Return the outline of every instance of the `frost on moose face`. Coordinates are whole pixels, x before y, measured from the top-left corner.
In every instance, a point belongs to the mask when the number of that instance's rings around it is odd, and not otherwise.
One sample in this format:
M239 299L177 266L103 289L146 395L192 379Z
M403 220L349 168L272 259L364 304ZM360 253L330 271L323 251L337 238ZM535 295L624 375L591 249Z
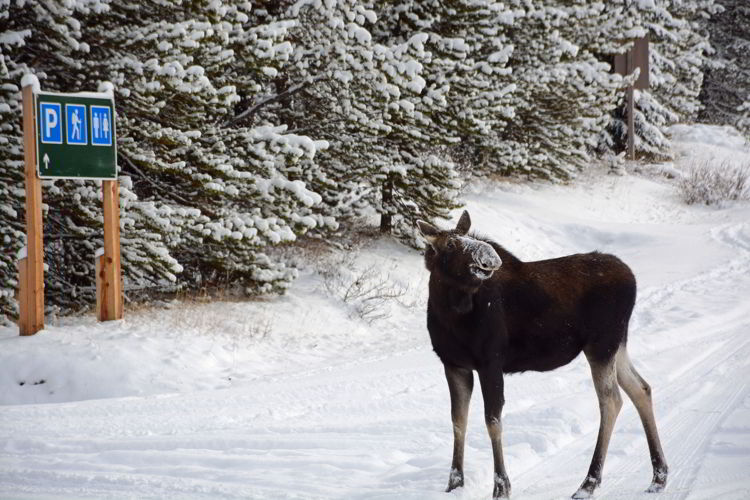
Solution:
M501 266L502 260L492 246L486 242L469 237L459 235L458 240L464 251L468 253L471 257L470 271L472 275L479 279L484 280L489 278L495 270Z
M441 266L450 274L457 276L469 276L480 281L490 278L495 270L501 267L502 261L495 249L488 243L468 235L471 224L470 216L467 211L464 211L454 231L442 231L431 224L420 220L416 222L420 232L430 247L425 254L425 260L428 270L432 271L438 260L442 262Z

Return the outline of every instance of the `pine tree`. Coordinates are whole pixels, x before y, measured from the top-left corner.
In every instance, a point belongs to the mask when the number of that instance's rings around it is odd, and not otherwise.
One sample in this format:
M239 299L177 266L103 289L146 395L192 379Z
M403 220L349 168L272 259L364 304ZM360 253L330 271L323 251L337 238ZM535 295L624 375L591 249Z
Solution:
M700 114L700 120L710 123L735 125L750 138L750 59L747 55L750 51L750 7L745 0L716 0L724 11L715 13L706 23L710 36L711 45L715 51L710 58L705 72L704 83L700 97L704 108Z
M458 170L477 175L496 173L501 166L501 159L505 151L504 144L499 138L506 121L513 116L512 95L514 87L510 82L510 69L506 65L512 48L507 42L505 31L515 16L500 3L470 0L376 2L380 22L372 27L376 40L400 44L422 36L425 54L420 60L425 85L420 94L405 96L416 111L407 119L396 123L386 137L387 145L380 155L382 168L376 177L382 182L381 197L381 231L394 231L408 240L414 241L415 220L445 217L449 209L457 207L457 190L460 185Z
M424 68L422 74L426 81L426 89L431 92L439 91L444 97L445 103L427 103L432 107L422 106L423 113L430 122L430 134L444 143L453 145L450 152L468 170L475 174L496 172L502 146L498 138L507 121L514 116L512 101L514 88L510 80L511 68L506 66L513 49L507 40L506 32L517 14L508 10L499 2L470 0L432 1L378 2L382 20L377 27L376 37L400 42L418 33L427 34L426 49L431 56L422 61Z
M19 46L23 46L25 36L9 27L8 31L0 32L0 40L5 41L0 46L0 247L2 251L0 255L0 324L4 322L5 315L14 317L18 314L16 302L14 298L18 282L18 274L16 259L18 252L25 244L24 207L23 187L24 179L24 168L22 134L20 129L21 95L19 83L25 70L15 68L10 61L6 65L6 55ZM7 24L9 12L0 3L0 21Z
M372 36L380 22L374 10L359 2L351 1L324 3L309 1L255 11L269 19L294 21L291 37L294 43L294 52L275 80L275 99L254 117L257 121L276 115L295 132L313 132L330 146L316 157L316 163L305 163L305 174L310 182L319 187L330 217L345 218L374 211L380 215L382 229L410 239L411 218L417 212L426 218L447 213L446 194L455 187L453 171L449 164L430 154L429 136L423 133L429 121L422 112L428 101L445 102L439 92L427 91L421 73L428 54L424 50L425 35L420 34L400 40L378 40ZM393 136L400 130L409 135L414 146L407 150Z
M0 158L0 172L8 179L7 190L12 198L7 205L16 220L0 222L6 246L13 250L25 245L24 211L21 207L24 193L20 121L20 90L17 84L25 73L35 73L40 79L43 90L61 91L96 90L99 83L86 80L83 62L88 56L90 46L83 41L86 22L109 10L107 1L88 1L72 2L12 2L0 11L7 16L6 30L0 38L15 42L4 48L4 59L7 72L0 108L17 118L7 122L7 134L3 134L5 149ZM101 187L97 181L43 181L44 222L45 286L46 303L67 308L78 308L92 303L94 295L94 253L102 244ZM143 278L160 282L179 270L179 266L169 254L162 240L160 228L150 219L134 218L136 211L128 210L128 203L136 199L135 195L129 190L126 181L120 192L124 200L121 208L123 249L123 262L126 278L137 282ZM5 288L4 297L10 297L10 287L16 287L16 267L5 265L1 272ZM4 299L2 306L5 313L15 314L15 302ZM11 251L2 255L10 260L16 253ZM151 254L150 258L144 259L143 254Z
M195 287L224 283L239 283L249 292L281 291L295 275L295 271L271 259L262 249L292 240L317 223L309 214L321 197L287 175L297 161L312 158L320 144L304 136L284 133L284 128L269 123L249 128L236 120L242 98L252 101L264 91L257 75L273 74L275 65L289 56L289 43L281 39L287 33L283 26L246 26L252 8L248 2L178 1L144 5L140 2L119 2L95 32L98 61L109 61L108 65L96 63L91 72L101 78L110 78L128 98L121 108L125 130L120 151L126 173L133 175L135 190L141 199L183 218L167 243L174 257L184 266L187 285Z
M666 133L667 127L679 121L688 121L696 119L700 110L699 95L703 80L703 69L707 63L707 55L711 50L707 34L702 27L702 21L716 11L713 0L656 0L628 6L629 14L638 19L638 23L649 37L650 89L635 90L635 146L638 154L659 159L671 158L670 143ZM626 132L625 125L621 122L613 124L616 142L624 145ZM619 103L624 107L624 97Z
M523 10L524 14L515 24L509 38L515 48L508 64L513 68L513 81L516 86L515 99L516 115L504 131L503 137L510 150L505 159L508 171L524 173L532 177L565 180L589 164L591 152L599 142L601 132L614 106L620 78L610 73L610 65L605 62L618 39L616 33L605 31L615 25L620 11L606 3L580 1L540 2L515 0L509 3L515 9ZM615 42L606 42L608 36Z
M3 33L4 83L0 114L18 114L17 87L10 83L28 71L39 75L44 90L70 91L95 89L104 81L112 81L116 96L119 165L121 176L121 239L126 290L147 286L201 286L231 282L256 293L283 289L296 272L270 258L263 249L294 240L297 235L326 220L316 208L322 198L294 176L299 164L311 160L317 149L326 145L301 135L285 133L285 128L269 122L251 128L235 121L245 98L250 102L263 95L265 79L291 52L284 25L249 25L250 2L177 1L153 3L80 0L63 4L48 2L11 3ZM44 184L44 200L51 208L45 215L45 247L48 302L79 308L93 297L93 253L101 243L101 186L94 181L57 181ZM0 175L9 180L0 193L0 217L15 218L22 203L20 132L16 122L7 122L11 134L0 145ZM5 313L13 314L16 273L13 258L3 253L1 304ZM0 220L4 245L15 251L23 245L19 223Z

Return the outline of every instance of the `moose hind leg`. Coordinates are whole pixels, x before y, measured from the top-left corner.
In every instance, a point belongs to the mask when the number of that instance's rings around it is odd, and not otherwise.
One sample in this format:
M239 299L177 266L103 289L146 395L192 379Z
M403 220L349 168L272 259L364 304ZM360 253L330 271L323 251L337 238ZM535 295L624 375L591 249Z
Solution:
M446 493L456 488L464 486L464 474L463 470L465 439L469 407L473 386L473 374L471 370L445 365L444 367L451 400L451 411L454 439L452 464Z
M653 470L653 476L652 483L646 491L651 492L660 492L666 487L668 469L665 457L661 445L654 416L651 392L650 386L638 373L633 366L624 345L618 350L616 358L618 382L631 400L639 413L646 434Z
M614 425L622 405L622 400L617 383L615 358L605 362L597 361L587 355L591 370L600 410L600 425L597 439L591 463L586 478L572 497L576 499L590 498L595 488L599 486L601 482L602 471Z

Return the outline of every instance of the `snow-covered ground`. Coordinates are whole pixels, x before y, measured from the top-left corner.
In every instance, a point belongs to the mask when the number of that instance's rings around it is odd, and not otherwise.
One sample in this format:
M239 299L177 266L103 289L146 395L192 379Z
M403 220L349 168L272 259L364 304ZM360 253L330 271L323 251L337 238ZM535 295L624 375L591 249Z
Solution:
M431 351L424 321L427 277L420 255L385 240L346 256L321 254L284 298L251 302L185 302L127 312L123 321L98 324L92 317L50 319L46 329L33 337L20 338L15 328L0 328L0 495L2 499L35 498L480 499L491 496L492 460L477 390L472 401L466 455L466 487L446 494L452 442L448 395L441 366ZM653 387L657 419L671 474L666 491L656 496L642 493L652 477L645 438L635 410L627 400L615 428L598 499L750 499L750 203L735 203L719 208L682 205L671 183L635 174L613 176L596 170L569 186L505 184L475 187L465 195L475 229L497 240L525 261L596 249L616 254L631 265L639 281L639 296L631 325L629 351L636 366ZM513 488L512 499L567 499L584 477L597 434L598 409L587 363L579 359L556 372L519 374L507 378L504 435L506 461ZM700 126L675 128L676 170L699 154L717 162L725 158L750 162L750 152L740 139L716 128ZM382 301L365 299L392 292L399 297Z

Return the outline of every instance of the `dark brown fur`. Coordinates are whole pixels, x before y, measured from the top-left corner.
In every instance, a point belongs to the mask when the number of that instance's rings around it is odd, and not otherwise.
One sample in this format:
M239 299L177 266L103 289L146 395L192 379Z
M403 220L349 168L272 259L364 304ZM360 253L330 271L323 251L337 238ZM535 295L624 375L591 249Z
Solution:
M629 363L625 349L629 321L636 298L636 280L629 267L615 256L596 252L524 263L494 241L466 235L471 222L466 211L455 231L441 231L421 221L418 226L429 243L425 255L425 264L430 274L427 325L434 350L444 364L451 395L454 430L454 460L448 490L463 485L463 439L468 401L473 385L473 370L478 372L485 404L485 417L492 440L495 459L495 498L506 497L510 494L510 484L504 469L500 438L500 414L503 404L503 373L552 370L569 363L583 351L592 368L602 411L602 427L587 479L576 494L579 498L589 495L601 480L601 471L614 419L619 409L618 375L628 379L620 382L624 388L635 377L648 388ZM649 434L650 388L647 409L645 402L638 408L646 427L654 465L654 484L662 489L666 481L666 465L655 429ZM477 261L465 247L476 248L484 243L490 245L502 262L488 277L471 272ZM616 367L616 356L620 350L623 361Z

